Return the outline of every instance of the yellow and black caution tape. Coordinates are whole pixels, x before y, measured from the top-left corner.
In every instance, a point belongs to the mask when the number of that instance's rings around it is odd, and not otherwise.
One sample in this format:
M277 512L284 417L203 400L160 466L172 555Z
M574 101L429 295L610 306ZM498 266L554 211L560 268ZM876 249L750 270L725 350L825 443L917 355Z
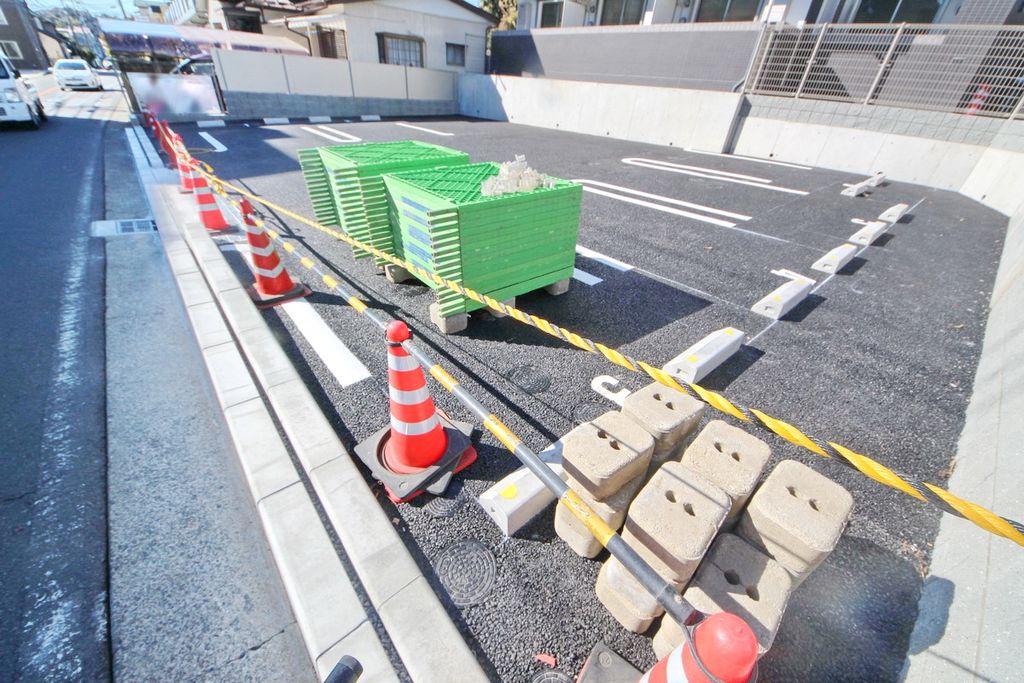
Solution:
M1001 516L984 507L958 497L944 489L897 472L868 457L837 444L805 433L789 423L731 401L723 395L695 384L680 381L658 368L554 324L543 318L526 312L468 288L457 282L445 279L425 269L303 216L223 180L214 175L207 164L194 160L196 169L210 180L213 187L222 194L229 189L277 212L336 238L459 294L590 353L600 354L607 360L630 371L645 374L658 383L686 394L737 420L752 424L820 456L835 460L882 484L937 507L946 512L968 520L985 530L1024 546L1024 524ZM274 232L271 237L281 238Z

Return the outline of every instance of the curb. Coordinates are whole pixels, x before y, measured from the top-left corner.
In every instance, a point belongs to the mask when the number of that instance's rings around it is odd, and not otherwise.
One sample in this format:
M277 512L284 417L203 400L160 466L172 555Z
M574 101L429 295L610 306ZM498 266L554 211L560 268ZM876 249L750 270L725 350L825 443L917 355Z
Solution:
M393 680L397 678L294 465L244 361L249 363L370 601L412 681L487 681L486 675L310 393L222 255L196 219L179 224L176 216L192 214L190 196L177 193L177 175L168 170L139 169L177 282L277 564L309 652L322 679L343 654L352 654L363 663L366 681Z

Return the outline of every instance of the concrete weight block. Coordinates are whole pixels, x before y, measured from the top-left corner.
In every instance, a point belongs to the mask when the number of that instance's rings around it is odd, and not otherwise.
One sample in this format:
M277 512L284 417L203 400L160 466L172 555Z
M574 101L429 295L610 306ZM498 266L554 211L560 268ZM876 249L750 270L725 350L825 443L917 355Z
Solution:
M713 420L706 425L684 452L681 462L695 472L702 475L725 492L731 498L731 506L724 525L728 527L736 520L754 490L771 455L771 449L768 444L740 429L720 420Z
M621 625L628 630L635 633L644 633L649 629L655 617L636 612L634 606L622 597L620 593L611 589L607 579L608 566L606 562L599 573L595 588L595 592L600 602Z
M708 615L724 611L730 612L744 619L757 637L761 655L769 650L782 620L793 586L792 577L783 567L733 534L723 534L715 542L683 597L698 610ZM665 641L671 634L673 625L669 626Z
M585 488L594 499L603 500L623 487L627 482L645 473L650 462L654 441L650 434L628 417L616 411L610 411L590 422L579 425L563 438L563 466L568 474Z
M697 383L737 352L743 344L744 332L730 326L711 333L668 362L663 369L677 379L692 383Z
M853 499L846 489L798 461L786 460L778 464L751 498L736 527L736 533L791 572L799 583L824 560L836 545L852 513Z
M871 221L864 224L862 228L852 235L848 240L854 244L864 246L868 246L875 242L879 238L888 230L889 224L883 221Z
M829 274L835 274L851 261L857 250L857 246L850 244L843 244L828 252L810 267L814 270Z
M630 604L634 613L655 618L664 613L664 609L660 604L625 567L620 561L613 557L609 557L605 564L602 573L607 584L606 589L617 593L621 600Z
M728 513L731 503L727 494L706 478L678 462L669 461L660 467L640 492L630 507L625 524L624 540L635 548L640 544L657 559L653 566L665 579L682 585L691 577Z
M567 483L596 514L613 529L617 531L622 525L631 502L643 483L644 473L627 482L619 491L602 500L597 500L577 481L570 477L566 479ZM581 557L593 558L601 552L603 546L578 519L563 505L558 504L556 508L554 525L556 533Z
M697 426L705 410L705 404L680 392L657 383L652 383L626 397L623 403L622 412L631 418L654 437L653 461L656 466L667 460L681 440Z

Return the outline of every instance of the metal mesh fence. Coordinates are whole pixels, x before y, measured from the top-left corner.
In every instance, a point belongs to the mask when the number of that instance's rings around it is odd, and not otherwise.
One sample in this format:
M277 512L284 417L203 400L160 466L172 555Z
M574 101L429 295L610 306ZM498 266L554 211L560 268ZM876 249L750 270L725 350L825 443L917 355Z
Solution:
M1024 83L1024 29L1004 26L972 26L921 24L841 25L820 24L802 27L768 26L758 46L745 87L749 93L896 106L977 115L1020 118Z

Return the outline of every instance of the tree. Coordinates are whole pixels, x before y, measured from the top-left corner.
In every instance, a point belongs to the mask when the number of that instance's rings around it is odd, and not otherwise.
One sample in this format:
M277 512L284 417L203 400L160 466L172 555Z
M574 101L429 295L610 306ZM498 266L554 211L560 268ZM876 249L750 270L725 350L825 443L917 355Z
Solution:
M517 0L482 0L481 4L481 8L499 18L497 30L510 30L515 28L517 17Z

